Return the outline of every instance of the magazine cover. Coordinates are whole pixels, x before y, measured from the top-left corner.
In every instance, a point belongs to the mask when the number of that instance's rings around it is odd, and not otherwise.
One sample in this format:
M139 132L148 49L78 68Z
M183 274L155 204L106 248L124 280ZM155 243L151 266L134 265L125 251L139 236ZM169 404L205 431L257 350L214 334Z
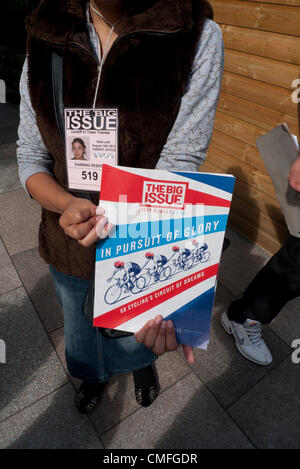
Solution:
M105 214L116 227L107 239L98 242L96 252L94 313L94 326L136 332L150 319L158 314L174 322L178 342L205 349L209 341L210 322L214 299L218 269L235 180L233 176L203 173L175 172L103 165L100 200L99 204L105 209Z

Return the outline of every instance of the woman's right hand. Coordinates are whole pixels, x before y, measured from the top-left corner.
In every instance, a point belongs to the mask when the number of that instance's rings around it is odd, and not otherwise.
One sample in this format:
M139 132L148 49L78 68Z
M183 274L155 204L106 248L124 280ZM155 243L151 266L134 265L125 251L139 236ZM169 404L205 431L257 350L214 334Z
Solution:
M59 220L59 223L65 234L78 241L78 243L85 247L89 247L90 246L100 239L105 239L112 229L113 226L104 215L104 209L95 205L89 200L73 197L66 207Z

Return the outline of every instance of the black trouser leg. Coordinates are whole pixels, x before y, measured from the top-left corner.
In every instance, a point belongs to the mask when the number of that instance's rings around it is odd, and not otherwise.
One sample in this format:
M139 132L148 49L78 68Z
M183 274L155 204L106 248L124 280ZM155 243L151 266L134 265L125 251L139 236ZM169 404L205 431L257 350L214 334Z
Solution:
M243 323L247 318L257 320L264 324L268 324L276 317L287 302L300 295L300 239L290 235L283 246L259 272L247 288L241 298L231 303L228 312L229 319L238 322Z

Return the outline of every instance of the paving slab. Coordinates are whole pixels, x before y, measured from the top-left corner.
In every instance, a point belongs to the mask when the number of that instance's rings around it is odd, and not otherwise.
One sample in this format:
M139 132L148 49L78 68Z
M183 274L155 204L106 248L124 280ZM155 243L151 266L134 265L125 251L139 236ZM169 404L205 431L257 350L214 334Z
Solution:
M234 296L238 296L242 293L259 270L266 264L270 257L268 253L256 245L247 240L230 228L227 228L226 237L230 240L231 244L225 251L222 256L219 274L219 279L221 282Z
M12 256L13 263L34 305L45 328L49 332L53 331L63 326L63 314L62 309L57 299L50 272L48 266L40 256L37 248L31 249L33 250L24 251Z
M132 374L119 375L112 378L104 394L103 399L98 409L90 416L99 435L101 435L106 431L111 428L134 411L141 408L136 401L134 393L134 383ZM190 369L183 359L179 355L177 352L162 355L156 362L156 367L160 382L161 392L162 392L183 377L190 373Z
M40 219L41 207L37 202L28 198L23 189L0 194L0 211L1 215L0 222L0 235L10 255L13 255L33 248L38 245L38 231Z
M9 255L5 247L3 242L0 237L0 269L10 264L11 262Z
M100 437L105 447L111 449L137 449L141 448L166 449L182 449L223 448L252 448L251 444L245 436L195 375L191 373L184 378L163 392L149 408L142 408L124 420L114 428Z
M226 332L220 323L220 317L223 311L225 311L234 297L219 283L216 298L212 322L211 335L210 343L206 351L200 350L195 350L195 363L191 368L208 387L223 406L227 408L259 381L263 377L267 374L291 352L291 348L272 331L267 327L263 329L263 336L271 350L273 357L273 363L268 366L260 366L253 363L246 359L238 352L233 337Z
M252 441L257 448L276 449L300 449L300 443L300 364L294 365L289 357L253 388L229 410L230 413Z
M64 327L62 327L54 331L49 334L49 337L56 352L65 370L73 384L76 389L79 389L80 383L81 385L81 380L78 379L70 376L68 372L65 355L65 348L64 331Z
M280 336L287 344L291 345L294 340L300 338L300 323L299 319L300 311L300 297L299 297L287 303L287 304L281 311L279 315L274 319L270 325L270 328Z
M0 295L4 293L12 290L21 286L22 285L18 275L12 264L11 264L4 267L0 268Z
M134 393L134 384L132 374L121 374L110 378L99 406L90 416L99 435L101 435L113 427L140 407L136 401ZM162 355L156 362L156 366L162 391L166 389L183 377L190 373L190 369L183 358L176 352ZM67 368L65 358L64 336L63 327L50 334L51 340L59 357L62 362L67 373ZM75 388L79 387L80 381L74 378L71 378Z
M28 407L0 424L0 448L21 449L101 449L102 446L88 418L80 414L75 408L73 403L74 397L74 391L71 385L67 384L61 388Z
M6 347L7 362L0 365L0 422L56 389L68 380L63 368L35 311L24 289L20 288L0 296L0 331L1 339L5 341Z
M0 172L1 176L0 181L0 194L6 192L19 189L21 188L21 185L18 174L18 168L16 156L16 144L12 143L12 144L0 145Z
M18 275L11 261L3 243L0 238L0 295L4 293L14 289L20 287L22 284Z

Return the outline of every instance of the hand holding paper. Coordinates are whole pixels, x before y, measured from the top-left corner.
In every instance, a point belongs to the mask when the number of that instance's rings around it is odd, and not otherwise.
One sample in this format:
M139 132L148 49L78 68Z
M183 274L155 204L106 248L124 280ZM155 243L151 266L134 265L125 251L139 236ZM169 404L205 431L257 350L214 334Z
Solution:
M109 223L107 217L104 217L105 210L102 207L98 206L96 210L96 215L97 215L96 219L97 221L96 228L95 226L96 230L97 237L101 239L105 239L112 230L113 228L113 224Z
M104 209L98 208L91 202L88 200L74 197L61 216L59 222L66 235L78 241L78 243L85 247L88 247L95 243L99 238L104 239L110 232L113 226L108 223L108 219L104 215Z
M157 316L152 320L148 321L134 336L138 342L142 343L153 351L157 355L163 355L165 352L176 351L179 345L176 339L174 324L171 320L163 321L162 316ZM185 357L189 363L194 363L194 359L193 348L190 346L182 345Z

